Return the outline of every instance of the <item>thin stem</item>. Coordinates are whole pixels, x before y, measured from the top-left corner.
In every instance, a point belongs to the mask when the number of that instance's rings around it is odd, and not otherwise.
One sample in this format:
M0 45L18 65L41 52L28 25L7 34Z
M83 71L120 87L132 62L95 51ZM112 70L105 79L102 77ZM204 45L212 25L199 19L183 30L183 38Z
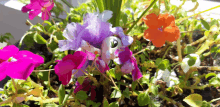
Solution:
M65 0L60 0L68 6L68 7L73 8L73 7L70 3Z
M167 54L167 53L171 47L172 46L169 46L162 58L163 60Z
M12 82L15 89L15 95L17 95L18 89L17 91L17 87L13 78L12 77Z
M214 102L218 100L220 100L220 98L217 98L212 100L211 99L210 103Z
M200 12L187 17L181 18L182 19L177 19L176 22L185 20L191 17L195 16L199 14L204 13L211 10L215 9L220 7L220 5L216 6L206 10Z
M62 104L63 106L67 104L66 103L72 93L73 93L74 89L72 88L71 88L70 92L67 97L64 98L66 99L64 99Z
M33 70L33 72L41 72L50 71L54 71L56 69L49 69L47 70Z
M147 11L148 12L151 7L155 4L157 0L154 0L150 5L149 7L148 5L148 7L141 15L133 24L126 33L127 35L137 23L144 15Z

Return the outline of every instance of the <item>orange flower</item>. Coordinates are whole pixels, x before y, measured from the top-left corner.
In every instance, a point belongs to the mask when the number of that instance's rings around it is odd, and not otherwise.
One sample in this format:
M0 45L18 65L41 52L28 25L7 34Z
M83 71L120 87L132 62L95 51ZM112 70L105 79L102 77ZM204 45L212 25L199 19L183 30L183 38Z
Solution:
M180 33L179 29L176 25L175 27L175 19L173 15L165 14L160 14L158 17L156 14L152 13L148 15L142 19L149 28L144 32L144 38L147 39L151 40L154 46L155 45L157 47L161 47L165 42L166 40L170 42L176 41L179 37Z

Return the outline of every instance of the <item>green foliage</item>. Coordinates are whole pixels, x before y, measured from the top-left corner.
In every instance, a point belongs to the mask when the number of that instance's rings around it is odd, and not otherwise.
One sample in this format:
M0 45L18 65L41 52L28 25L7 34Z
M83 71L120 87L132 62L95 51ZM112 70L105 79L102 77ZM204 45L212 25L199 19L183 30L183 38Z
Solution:
M59 88L58 94L59 98L59 104L62 104L63 100L65 96L65 87L61 84Z
M2 35L0 35L0 43L5 42L7 42L9 40L11 40L9 39L14 37L10 34L12 33L6 33Z
M150 98L147 92L142 92L144 93L140 93L137 98L138 102L138 105L141 106L145 106L149 104L150 102Z

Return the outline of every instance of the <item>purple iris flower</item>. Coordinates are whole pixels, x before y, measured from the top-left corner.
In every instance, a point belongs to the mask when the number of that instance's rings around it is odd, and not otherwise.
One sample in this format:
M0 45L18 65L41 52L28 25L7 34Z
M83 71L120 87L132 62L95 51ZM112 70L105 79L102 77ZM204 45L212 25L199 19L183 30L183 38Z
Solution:
M34 68L39 66L40 65L44 63L44 58L29 51L23 50L24 51L19 51L19 50L16 46L12 45L8 45L10 46L7 46L2 49L0 49L0 81L4 79L7 75L8 76L15 79L19 79L26 80L30 75L34 69Z
M114 53L119 56L117 57L119 58L114 59L115 62L119 64L122 64L121 71L124 73L128 73L132 72L132 77L134 82L135 81L142 77L142 75L139 68L138 67L137 62L134 56L132 56L132 51L127 47L122 47Z

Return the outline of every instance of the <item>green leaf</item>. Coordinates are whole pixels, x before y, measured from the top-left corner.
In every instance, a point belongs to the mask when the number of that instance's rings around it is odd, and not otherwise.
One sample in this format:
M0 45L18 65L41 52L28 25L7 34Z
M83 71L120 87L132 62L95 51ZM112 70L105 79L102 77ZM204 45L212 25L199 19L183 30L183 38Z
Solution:
M155 65L158 66L159 66L160 62L161 64L162 58L157 58L155 62Z
M130 99L130 94L128 86L123 92L123 94L126 98Z
M212 47L210 51L211 53L215 53L218 49L218 47Z
M87 76L81 76L77 78L77 80L80 84L81 86L83 84L84 80L86 77Z
M158 93L158 87L155 85L151 85L150 87L150 91L156 96Z
M96 0L97 5L99 9L99 11L101 14L104 10L104 7L103 0Z
M52 26L51 22L46 20L44 20L44 24L45 23L49 25Z
M76 95L77 99L83 100L86 100L88 97L85 91L79 91L79 93L78 91Z
M149 82L150 78L150 74L144 74L142 78L142 83L144 83L148 84L150 81Z
M183 101L190 105L190 106L197 107L201 107L202 103L202 96L198 94L192 94L188 96L183 99Z
M36 32L34 35L34 41L39 44L46 44L47 42L41 35Z
M120 90L114 90L111 95L111 98L120 98L122 94L121 94Z
M163 59L165 60L162 60L158 67L160 69L164 70L168 68L169 66L169 60L167 59Z
M66 38L64 37L62 32L55 32L54 35L56 35L57 39L60 40L64 40Z
M104 107L109 107L109 103L107 99L105 98L104 97L103 106Z
M209 80L209 84L210 84L216 87L219 86L220 86L220 80L216 77L214 77Z
M140 106L145 106L150 103L150 98L147 92L142 92L144 93L140 93L137 98L138 104Z
M216 74L214 73L208 73L208 75L207 73L205 77L206 79L211 76L216 76Z
M116 75L116 79L119 81L121 78L122 72L118 72L114 75Z
M136 81L133 81L132 84L132 91L133 89L133 92L138 84Z
M63 100L65 97L65 87L61 84L58 91L59 103L60 104L62 104Z
M87 100L86 103L87 107L94 104L96 102L90 101L92 100Z
M106 73L114 78L116 78L115 72L115 68L113 68L109 70L110 71Z
M48 72L38 72L38 75L41 80L48 81Z
M114 102L110 103L109 107L119 107L119 106L118 102Z
M205 20L201 19L200 18L201 22L206 29L209 30L210 28L209 24L205 21Z
M194 52L196 49L196 47L192 46L188 46L184 48L184 54L189 54L194 53Z
M193 66L195 63L197 59L197 57L188 56L188 58L191 58L188 60L188 64L189 66Z

